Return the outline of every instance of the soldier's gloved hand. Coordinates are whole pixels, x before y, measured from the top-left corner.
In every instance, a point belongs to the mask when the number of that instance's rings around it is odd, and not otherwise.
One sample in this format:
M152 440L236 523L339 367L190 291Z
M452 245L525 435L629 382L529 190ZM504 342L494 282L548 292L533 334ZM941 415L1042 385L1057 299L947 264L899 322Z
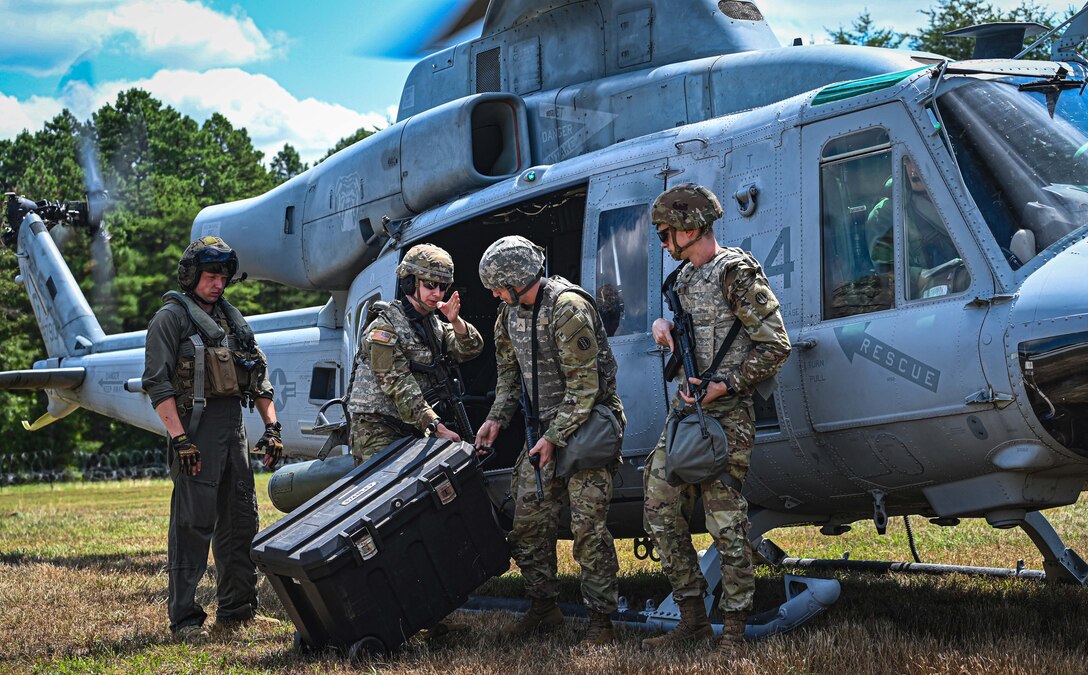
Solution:
M279 421L265 424L265 432L257 442L254 453L264 452L262 462L267 469L274 468L282 456L284 446L282 442L281 431L282 427Z
M172 446L177 454L180 468L189 475L194 476L201 470L201 462L200 453L196 445L188 438L187 434L183 433L172 438Z

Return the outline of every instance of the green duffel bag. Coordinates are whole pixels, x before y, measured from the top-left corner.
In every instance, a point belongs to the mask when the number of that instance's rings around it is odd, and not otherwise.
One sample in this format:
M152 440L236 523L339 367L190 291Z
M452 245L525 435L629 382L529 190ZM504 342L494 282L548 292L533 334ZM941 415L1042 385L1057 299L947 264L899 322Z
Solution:
M623 433L619 423L612 411L606 405L598 404L593 407L587 420L568 438L566 447L556 448L556 468L555 475L560 478L568 478L576 472L587 469L594 469L607 466L618 457L622 443Z
M665 448L666 452L665 475L666 481L674 487L686 484L700 484L727 475L729 443L723 428L718 420L708 415L703 416L708 434L704 438L697 414L691 414L681 417L671 413L666 423Z

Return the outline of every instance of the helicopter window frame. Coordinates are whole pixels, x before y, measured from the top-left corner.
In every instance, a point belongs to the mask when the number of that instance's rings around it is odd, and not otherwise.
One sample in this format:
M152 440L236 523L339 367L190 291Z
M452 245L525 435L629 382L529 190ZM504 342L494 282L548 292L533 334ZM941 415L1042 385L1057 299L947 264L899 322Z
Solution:
M645 201L629 204L616 204L598 212L594 250L594 297L608 337L614 338L650 333L651 310L649 301L650 285L650 273L646 262L658 247L651 236L651 204ZM621 252L614 247L623 232L623 241L637 253ZM615 297L604 298L602 294L606 285L616 289ZM606 258L612 261L612 273L604 267ZM619 315L612 318L610 310L618 304ZM613 251L615 255L605 256Z
M892 243L890 259L880 267L872 258L873 252L868 220L876 204L888 199L894 208L900 200L895 194L893 174L896 154L887 128L878 125L829 138L821 148L819 166L820 221L821 319L825 321L889 310L896 306L896 287L900 256L896 254L900 238L897 227L891 227ZM892 194L886 194L890 183ZM879 176L889 176L881 182Z

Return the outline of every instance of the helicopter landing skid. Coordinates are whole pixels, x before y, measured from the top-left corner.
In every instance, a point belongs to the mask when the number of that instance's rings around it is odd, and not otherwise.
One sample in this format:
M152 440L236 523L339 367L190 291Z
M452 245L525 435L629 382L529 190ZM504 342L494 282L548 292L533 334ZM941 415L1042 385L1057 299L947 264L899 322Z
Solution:
M778 607L748 618L744 639L751 641L790 631L800 626L825 611L836 602L840 594L840 583L836 580L791 575L787 574L784 579L787 600ZM655 608L640 613L645 617L645 627L670 631L680 621L680 610L671 594ZM701 556L700 567L710 589L717 589L721 582L720 553L712 546ZM714 602L715 593L708 593L704 601L709 614ZM711 623L715 633L721 634L721 624Z

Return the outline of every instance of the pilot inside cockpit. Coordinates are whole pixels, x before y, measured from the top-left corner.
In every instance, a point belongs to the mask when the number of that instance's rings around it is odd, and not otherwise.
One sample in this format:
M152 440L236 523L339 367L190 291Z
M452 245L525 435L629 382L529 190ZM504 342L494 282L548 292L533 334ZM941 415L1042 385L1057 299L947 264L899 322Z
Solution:
M937 297L963 291L969 284L969 276L957 250L933 202L918 168L909 156L904 156L902 174L903 218L906 234L906 245L908 267L906 281L908 299ZM872 261L877 272L894 270L893 225L893 199L885 196L872 210L866 222L866 229Z

